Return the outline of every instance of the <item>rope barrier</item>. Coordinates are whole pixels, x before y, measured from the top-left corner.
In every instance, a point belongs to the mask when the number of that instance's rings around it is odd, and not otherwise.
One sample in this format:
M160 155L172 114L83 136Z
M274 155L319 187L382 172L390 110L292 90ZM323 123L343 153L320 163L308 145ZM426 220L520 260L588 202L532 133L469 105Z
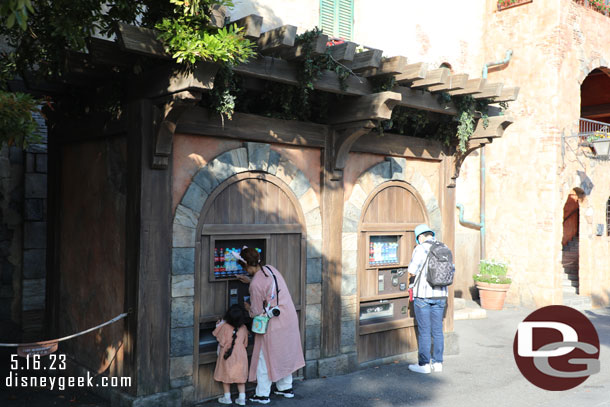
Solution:
M16 343L0 343L0 347L20 347L33 346L42 344L47 343L56 343L70 339L71 339L98 329L113 323L121 319L126 317L129 313L123 313L113 318L96 326L80 332L67 336L57 339L46 340L37 342L29 343L24 343L20 344Z

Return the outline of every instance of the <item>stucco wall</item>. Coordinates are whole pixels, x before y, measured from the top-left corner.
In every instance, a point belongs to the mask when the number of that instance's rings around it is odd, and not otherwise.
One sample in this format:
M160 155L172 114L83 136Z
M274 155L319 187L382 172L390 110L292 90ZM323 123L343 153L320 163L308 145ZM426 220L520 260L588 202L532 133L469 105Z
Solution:
M539 0L530 4L500 12L489 12L486 27L485 59L491 59L510 47L515 54L508 67L489 73L489 80L515 84L521 87L518 101L510 103L509 113L515 121L500 138L487 147L486 217L487 225L487 257L510 261L513 283L507 301L535 306L562 303L564 296L562 288L561 243L563 232L563 207L568 196L575 188L586 189L589 180L594 187L581 200L580 261L580 294L592 295L595 305L608 304L610 288L610 244L607 237L595 237L596 224L605 222L605 204L610 194L610 164L585 157L582 148L578 148L576 139L568 139L576 154L566 147L565 159L561 155L561 134L569 136L577 133L580 113L580 85L590 70L610 62L610 48L605 40L610 34L610 20L601 14L586 9L570 0ZM466 159L458 184L458 201L473 209L467 218L478 219L478 177L479 157L473 156ZM475 246L464 241L460 250L464 253ZM458 227L458 237L464 228ZM584 215L588 209L591 216Z
M222 153L243 146L242 142L211 137L196 136L180 134L174 136L173 149L173 158L172 209L175 210L192 180L196 172ZM316 195L319 203L320 200L321 150L313 148L299 148L276 145L272 145L271 149L290 160L307 178Z

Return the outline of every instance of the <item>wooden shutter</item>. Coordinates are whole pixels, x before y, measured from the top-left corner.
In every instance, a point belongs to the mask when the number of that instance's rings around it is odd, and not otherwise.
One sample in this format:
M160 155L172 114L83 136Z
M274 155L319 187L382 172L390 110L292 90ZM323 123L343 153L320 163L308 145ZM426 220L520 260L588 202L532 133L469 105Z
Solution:
M353 33L353 0L338 0L338 36L344 39L351 40Z
M353 0L320 0L320 27L323 32L329 35L339 37L348 40L352 40L353 30Z

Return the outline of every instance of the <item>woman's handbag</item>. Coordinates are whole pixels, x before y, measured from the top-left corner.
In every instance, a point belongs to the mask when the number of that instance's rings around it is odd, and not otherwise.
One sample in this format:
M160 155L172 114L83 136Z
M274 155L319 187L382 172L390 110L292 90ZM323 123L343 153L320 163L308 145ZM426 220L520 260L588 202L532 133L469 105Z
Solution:
M268 324L270 318L268 316L264 315L258 315L253 318L252 325L252 332L259 334L265 334L267 330Z

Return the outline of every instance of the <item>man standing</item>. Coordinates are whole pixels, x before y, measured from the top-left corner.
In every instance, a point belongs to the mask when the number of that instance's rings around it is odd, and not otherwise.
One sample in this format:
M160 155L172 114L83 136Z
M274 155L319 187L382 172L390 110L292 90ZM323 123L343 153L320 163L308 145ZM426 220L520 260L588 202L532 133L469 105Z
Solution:
M427 260L432 242L436 242L434 232L425 224L420 224L415 229L415 237L417 244L414 250L408 269L410 275L415 276L415 280L412 286L413 290L415 318L418 326L418 364L409 364L409 369L414 372L427 374L433 372L442 372L442 367L444 346L443 325L443 316L447 301L448 287L432 287L427 280L428 264ZM434 342L434 350L431 358L431 338Z

